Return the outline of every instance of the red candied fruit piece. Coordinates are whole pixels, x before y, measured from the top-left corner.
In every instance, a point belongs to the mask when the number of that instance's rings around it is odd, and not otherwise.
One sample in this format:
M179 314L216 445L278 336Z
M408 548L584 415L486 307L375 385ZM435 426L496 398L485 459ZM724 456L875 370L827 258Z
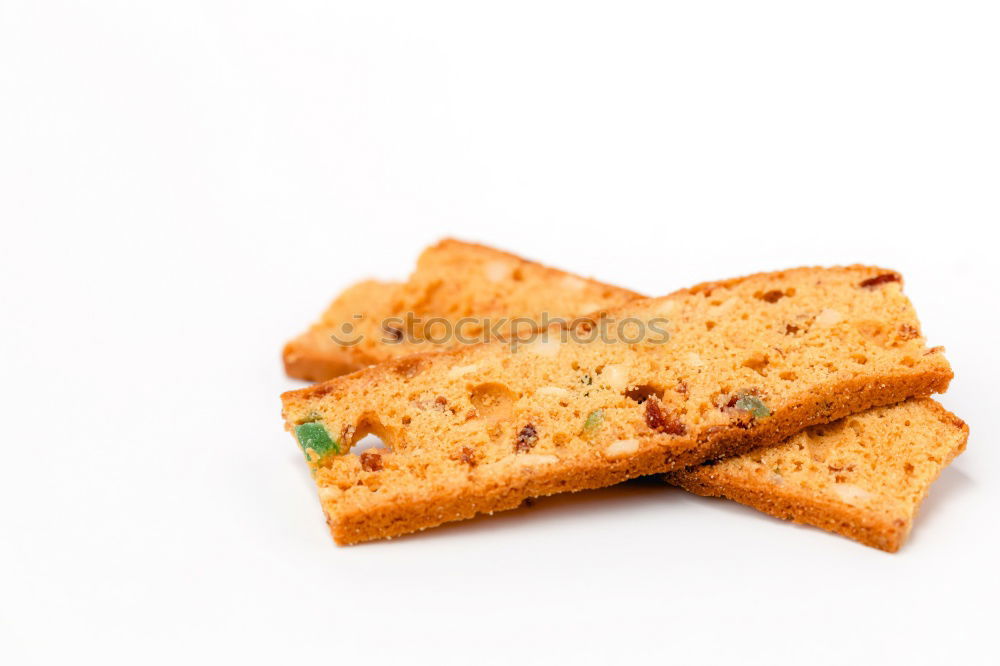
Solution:
M645 421L647 426L652 430L674 435L683 435L687 432L685 425L668 413L665 413L661 408L658 400L654 397L650 397L645 403Z
M363 470L370 472L380 471L383 468L381 456L377 451L367 450L361 453L360 458L361 465Z
M515 452L527 452L537 443L538 439L537 432L533 424L529 423L522 428L522 429L518 434L515 446Z
M896 273L886 273L862 281L858 286L865 288L873 288L888 283L901 281L901 276Z

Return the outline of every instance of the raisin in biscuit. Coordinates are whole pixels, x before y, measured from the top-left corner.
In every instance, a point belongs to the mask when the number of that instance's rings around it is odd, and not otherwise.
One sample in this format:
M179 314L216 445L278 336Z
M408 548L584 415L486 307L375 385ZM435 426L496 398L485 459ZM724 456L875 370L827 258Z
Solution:
M671 471L778 442L810 426L834 420L873 407L945 390L953 373L939 348L925 348L916 316L896 273L873 267L802 268L701 285L661 298L634 301L606 312L611 321L668 319L669 340L569 339L565 330L550 329L548 337L516 344L501 341L401 359L283 395L285 426L296 435L311 464L334 539L342 544L392 536L519 505L524 498L609 485L640 475ZM380 436L390 448L355 455L348 450L369 432Z
M638 293L586 279L481 245L446 239L422 252L416 269L406 283L363 282L348 289L333 301L319 321L307 331L285 345L283 356L287 375L311 381L321 381L377 363L423 351L449 349L460 342L455 336L446 336L446 326L456 326L460 320L464 339L481 342L484 328L505 337L543 321L543 315L568 320L641 297ZM408 312L422 321L407 325ZM502 324L501 317L511 321L521 318L520 323ZM436 318L438 323L426 324Z
M668 474L667 481L697 494L731 499L777 517L815 526L889 552L896 552L909 534L917 511L930 486L944 468L964 450L968 436L968 425L931 399L914 399L895 406L875 408L828 424L814 426L773 447Z

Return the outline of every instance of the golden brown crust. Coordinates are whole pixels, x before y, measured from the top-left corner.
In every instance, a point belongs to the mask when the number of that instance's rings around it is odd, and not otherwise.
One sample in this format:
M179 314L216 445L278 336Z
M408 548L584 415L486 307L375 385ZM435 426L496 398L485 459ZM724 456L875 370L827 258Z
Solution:
M605 487L640 476L682 469L705 460L739 455L756 448L777 444L808 426L829 422L874 406L894 404L913 396L924 396L945 391L951 376L928 373L873 386L859 382L848 382L818 394L808 393L802 401L774 415L752 430L731 426L703 432L674 443L670 450L648 449L629 459L618 462L590 459L571 468L539 469L529 476L511 477L503 484L477 484L455 489L443 496L413 497L406 503L395 503L338 514L337 520L328 520L333 537L340 546L376 539L404 535L448 522L467 519L476 515L517 508L527 498ZM759 490L763 501L781 502L780 497L770 498ZM855 521L858 530L862 533L867 529L863 521Z
M807 524L848 537L863 544L889 552L896 552L905 538L908 525L899 520L891 522L858 509L843 506L818 498L805 498L798 494L770 488L722 484L712 479L710 474L693 474L681 476L670 476L670 482L694 494L705 496L721 497L735 501L773 516L799 524Z
M286 344L282 355L288 376L309 381L323 381L379 363L421 352L446 350L459 344L453 340L438 343L422 339L393 341L380 326L381 322L398 318L402 321L409 312L426 320L433 318L444 319L453 324L459 320L523 317L537 322L543 315L568 319L639 298L640 294L556 269L483 245L448 238L425 250L419 258L417 268L406 283L367 281L354 285L338 296L310 329ZM333 339L351 340L359 335L365 339L355 344L340 344ZM346 323L352 331L348 334L337 334ZM467 323L466 332L475 327Z
M286 374L291 377L308 381L320 382L330 378L350 373L374 363L374 359L363 359L359 354L353 353L342 347L330 345L327 337L317 332L309 331L288 342L283 349L282 357Z
M711 295L702 290L682 290L669 297L636 302L608 312L624 317L672 312L671 343L653 348L564 343L510 351L504 344L479 345L397 360L283 396L288 429L307 421L320 421L345 448L353 445L364 432L378 432L390 447L378 472L364 471L353 454L313 460L324 507L338 544L403 534L480 513L512 508L528 497L603 486L641 475L672 471L703 461L777 443L804 428L863 410L945 390L952 374L945 359L907 331L918 327L912 308L895 284L871 291L858 285L883 273L885 269L857 267L844 269L798 269L716 284ZM642 404L627 388L652 381L658 402L683 422L677 433L652 432L642 423ZM768 418L750 421L735 416L723 397L748 387L759 387L772 411ZM488 412L495 404L477 402L478 390L497 386L505 411L494 419ZM590 435L583 418L594 409L604 410L603 430ZM526 455L509 443L530 424ZM472 469L461 463L466 446L477 463ZM801 324L793 333L784 329L789 320ZM772 355L771 361L756 362L762 350ZM612 367L625 383L615 389ZM781 298L769 296L777 288L783 289Z
M800 267L786 271L770 272L760 272L722 280L702 282L693 286L677 290L674 294L683 293L709 295L716 289L731 289L747 281L763 277L782 278L784 274L805 271L841 271L845 272L862 271L873 273L873 277L877 280L883 276L892 276L891 282L897 282L903 286L903 278L898 272L891 269L861 264L853 264L849 265L827 268L816 266Z
M285 345L282 356L287 376L310 381L322 381L358 370L380 361L381 357L370 352L370 346L364 345L347 346L334 341L333 334L345 340L352 340L359 323L353 315L376 311L384 311L389 308L394 294L399 287L399 283L366 280L353 285L340 294L328 307L321 320ZM346 332L341 328L346 324L351 328Z
M854 493L845 495L827 490L838 488L839 474L814 474L806 481L778 478L778 483L763 469L782 453L801 451L809 436L805 431L769 451L767 459L754 461L752 453L728 459L717 465L705 464L666 474L665 481L698 495L730 499L776 517L818 527L888 552L896 552L906 540L920 504L931 484L948 464L965 449L969 430L964 422L932 400L920 399L883 409L874 409L852 418L854 429L862 430L868 421L897 421L903 434L888 441L872 432L861 436L862 456L843 451L847 444L845 436L825 445L840 455L835 472L864 463L880 451L894 455L880 457L872 464L881 475L890 464L913 468L932 461L922 477L907 480L910 486L905 493L898 493L891 479L869 480L865 487L847 485ZM947 426L944 430L927 428L925 416ZM900 437L911 439L904 447Z

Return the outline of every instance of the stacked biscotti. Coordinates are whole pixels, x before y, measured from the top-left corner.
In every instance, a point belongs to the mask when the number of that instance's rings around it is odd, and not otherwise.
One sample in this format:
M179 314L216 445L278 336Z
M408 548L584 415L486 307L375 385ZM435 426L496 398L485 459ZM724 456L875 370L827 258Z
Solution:
M393 536L520 505L526 498L608 485L641 475L665 473L669 482L700 494L727 497L778 516L812 524L886 550L898 549L931 482L966 443L966 425L926 397L946 389L952 374L940 348L927 348L897 272L873 267L801 268L705 284L651 300L483 247L447 240L426 253L411 280L400 285L363 283L340 297L311 331L285 347L286 368L295 376L334 379L283 396L286 426L295 434L312 469L333 537L343 544ZM476 344L429 336L421 327L429 318L453 326L462 320L485 340ZM362 322L365 330L382 336L362 346L328 337L350 320ZM529 321L554 312L553 323L531 329L486 321L512 314ZM417 312L420 320L385 335L386 323ZM378 435L386 447L351 451L368 434Z
M322 381L378 363L424 351L441 351L489 337L506 337L534 329L544 319L570 319L641 297L637 293L586 279L481 245L446 239L422 252L415 271L405 283L366 281L351 287L334 300L320 318L309 329L285 345L283 356L286 372L291 377L313 381Z

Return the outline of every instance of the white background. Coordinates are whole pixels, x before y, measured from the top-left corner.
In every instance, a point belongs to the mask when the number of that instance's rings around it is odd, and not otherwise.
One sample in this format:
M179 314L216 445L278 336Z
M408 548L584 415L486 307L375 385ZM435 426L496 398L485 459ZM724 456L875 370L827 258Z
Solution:
M983 663L996 658L998 409L997 231L1000 214L1000 16L996 2L766 2L616 3L56 2L0 0L0 411L0 663L59 663L425 663L730 663ZM539 501L535 507L381 543L337 549L328 536L308 473L279 416L279 392L300 385L282 376L281 343L307 325L338 290L365 276L405 278L421 248L446 235L489 243L557 266L657 295L702 280L805 264L875 263L902 270L931 344L944 344L957 375L943 402L971 424L970 448L934 487L908 544L896 556L651 482Z

